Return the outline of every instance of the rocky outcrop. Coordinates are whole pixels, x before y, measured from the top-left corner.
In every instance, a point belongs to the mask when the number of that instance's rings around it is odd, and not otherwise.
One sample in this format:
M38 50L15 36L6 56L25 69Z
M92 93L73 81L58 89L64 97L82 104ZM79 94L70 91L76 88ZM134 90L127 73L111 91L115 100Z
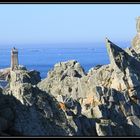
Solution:
M50 136L54 135L67 136L112 136L139 135L139 115L140 117L139 94L140 87L139 78L139 66L140 62L136 58L117 46L107 39L106 43L111 64L108 65L100 66L90 69L88 73L86 74L78 62L74 60L60 63L55 65L53 70L48 73L48 77L40 82L39 73L35 71L31 72L25 69L18 69L10 72L9 85L3 92L2 96L8 100L8 106L0 110L1 114L0 118L1 122L0 130L2 134L17 135L22 135L26 136L31 135L45 135ZM1 104L1 106L5 106L5 100Z
M16 86L16 83L31 83L32 85L36 85L37 83L41 81L40 73L39 72L35 70L29 71L25 69L19 68L19 69L12 71L11 69L10 73L9 80L12 80L12 84L13 82Z
M73 60L66 62L61 62L55 65L53 70L48 72L48 77L40 82L38 85L41 89L42 90L46 91L50 93L57 98L58 95L66 95L71 96L75 99L77 99L79 90L77 89L79 81L81 78L81 77L85 76L85 74L84 70L77 61Z
M52 70L48 72L48 75L42 82L38 71L28 71L25 67L20 67L15 70L10 70L9 77L8 75L9 86L3 89L0 88L0 134L3 135L44 136L140 136L140 68L139 37L137 37L133 41L133 46L127 49L123 49L116 45L106 38L106 44L108 55L111 63L107 65L99 65L90 69L87 74L77 61L73 60L56 64ZM138 35L139 33L139 21L138 23Z
M91 136L95 136L96 134L95 128L95 124L94 120L91 120L81 114L80 105L77 101L69 98L65 99L65 104L61 103L63 102L58 102L52 95L46 92L39 89L36 85L32 84L32 79L35 77L30 77L27 75L29 71L21 69L16 69L18 70L10 71L9 87L8 88L3 90L1 94L2 96L7 98L8 102L8 107L1 110L3 114L4 118L9 119L12 121L11 127L6 125L10 123L9 122L2 120L1 126L4 130L5 131L6 129L6 134L10 135L37 136L78 136L85 136L83 135ZM2 105L5 106L6 103L3 99ZM11 114L11 118L7 118L8 113L10 116ZM10 109L11 107L12 111ZM7 116L6 114L7 111Z
M71 129L66 119L64 112L59 108L59 104L54 97L53 97L47 93L40 90L33 84L32 79L35 78L34 76L30 78L29 74L31 73L26 70L18 70L20 69L13 71L10 72L10 88L4 91L5 96L10 96L14 98L12 101L13 101L12 107L14 111L14 119L13 124L11 129L25 136L33 136L37 135L38 136L42 135L51 136L61 136L74 135L74 133Z
M63 72L67 71L67 67L63 65L70 65L72 61L66 62L56 65L52 71L48 73L48 77L44 80L39 83L38 86L40 89L46 91L55 96L58 101L62 103L65 107L64 112L70 111L70 114L77 117L82 115L89 119L92 119L95 125L92 125L96 128L95 133L100 136L111 136L134 135L138 135L139 126L135 127L135 120L139 121L140 112L140 108L139 103L140 99L139 95L140 83L140 77L139 73L140 69L140 63L138 58L129 51L128 52L122 49L107 39L106 40L106 45L108 53L110 60L110 64L93 68L88 71L87 75L83 70L81 76L77 77L73 74L67 74L63 79ZM79 103L79 107L73 104L73 109L67 106L67 99L70 98L75 101ZM73 66L69 67L73 70ZM130 134L129 131L133 129ZM56 72L59 71L59 74ZM62 73L60 72L62 69ZM70 103L72 104L72 100ZM76 61L73 62L77 63Z

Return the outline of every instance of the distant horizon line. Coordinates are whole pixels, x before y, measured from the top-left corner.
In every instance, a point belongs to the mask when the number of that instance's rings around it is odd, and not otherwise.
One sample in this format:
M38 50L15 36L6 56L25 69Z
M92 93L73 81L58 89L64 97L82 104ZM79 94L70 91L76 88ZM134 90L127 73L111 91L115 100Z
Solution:
M53 42L39 43L0 43L0 46L5 45L12 45L13 47L19 45L45 45L50 44L48 45L62 44L94 44L105 43L105 39L104 41L100 41L88 42ZM117 41L113 40L113 41L110 39L112 42L116 42L120 43L123 42L121 43L127 42L127 43L132 41L128 40L118 40L120 41L116 40Z

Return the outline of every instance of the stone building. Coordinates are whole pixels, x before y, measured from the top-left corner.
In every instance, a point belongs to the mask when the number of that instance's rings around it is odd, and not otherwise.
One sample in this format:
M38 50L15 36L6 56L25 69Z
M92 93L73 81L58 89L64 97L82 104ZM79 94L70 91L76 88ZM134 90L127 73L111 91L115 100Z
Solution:
M18 59L18 50L14 47L11 51L11 69L13 70L17 69L19 64Z

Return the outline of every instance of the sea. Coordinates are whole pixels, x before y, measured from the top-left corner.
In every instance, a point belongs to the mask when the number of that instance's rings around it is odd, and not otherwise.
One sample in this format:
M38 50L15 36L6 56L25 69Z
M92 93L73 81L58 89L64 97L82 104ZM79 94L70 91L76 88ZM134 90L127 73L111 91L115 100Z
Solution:
M79 62L86 72L88 72L91 68L96 66L97 65L105 65L110 63L105 44L105 42L100 42L102 43L68 43L48 44L26 44L11 46L13 45L0 45L0 69L6 68L10 66L10 52L12 48L12 47L16 47L18 49L19 55L19 64L22 65L26 66L27 69L31 70L35 70L39 71L42 79L46 77L49 70L53 69L54 65L59 62L62 62L70 60L75 60ZM129 42L125 42L121 43L119 42L120 47L124 48L129 47Z

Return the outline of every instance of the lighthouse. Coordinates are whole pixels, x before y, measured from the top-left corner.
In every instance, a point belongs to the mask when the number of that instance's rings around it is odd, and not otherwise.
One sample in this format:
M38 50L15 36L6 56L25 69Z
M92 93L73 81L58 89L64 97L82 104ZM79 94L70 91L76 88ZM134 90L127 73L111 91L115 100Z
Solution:
M18 61L18 50L14 47L11 51L11 69L13 70L17 69L19 64Z

